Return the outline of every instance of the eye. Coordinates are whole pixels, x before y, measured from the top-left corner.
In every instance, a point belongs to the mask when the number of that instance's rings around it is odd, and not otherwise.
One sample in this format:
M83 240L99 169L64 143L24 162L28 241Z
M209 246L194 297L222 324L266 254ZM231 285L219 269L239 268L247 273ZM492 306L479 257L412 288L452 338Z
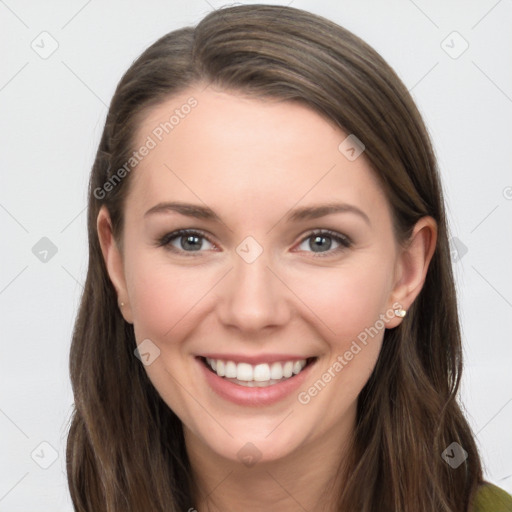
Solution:
M158 240L158 246L164 246L171 251L179 253L182 252L188 253L203 252L205 242L212 247L206 247L207 250L215 247L213 243L208 240L205 235L198 231L182 229L165 235Z
M347 236L327 230L318 230L305 237L299 246L299 249L308 252L310 251L322 257L324 253L333 254L348 248L352 246L352 241Z
M200 253L216 247L201 231L182 229L177 231L166 234L158 240L157 245L176 253L188 253L187 255L193 256L200 255L195 253ZM303 239L299 246L299 250L315 253L315 257L323 257L325 252L327 256L351 247L352 241L345 235L327 230L318 230L311 233Z

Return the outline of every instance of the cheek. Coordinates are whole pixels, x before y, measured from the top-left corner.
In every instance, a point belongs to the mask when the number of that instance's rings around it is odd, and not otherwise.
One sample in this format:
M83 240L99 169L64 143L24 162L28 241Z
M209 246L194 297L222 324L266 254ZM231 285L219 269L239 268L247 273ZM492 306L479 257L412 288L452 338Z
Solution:
M326 339L331 341L331 348L343 348L350 341L357 338L359 334L374 326L384 309L389 287L388 275L383 266L372 266L367 264L359 269L349 266L332 269L318 269L314 272L295 277L294 281L297 285L296 292L306 306L312 310L317 318L317 324L323 324L323 332Z
M333 270L327 278L316 279L316 284L303 282L299 294L321 321L316 321L317 325L323 324L321 333L327 355L321 362L317 370L299 391L297 398L306 413L312 417L322 417L326 425L347 417L350 408L353 408L359 394L367 382L376 364L382 345L385 323L382 318L392 319L389 313L384 309L389 285L388 274L382 267L365 266L361 271L351 268Z
M145 255L139 250L139 256L131 261L129 271L127 271L130 300L137 339L150 338L161 340L166 339L170 340L183 330L194 315L195 307L202 303L202 299L213 286L215 282L215 275L204 267L196 266L183 266L171 265L161 256Z

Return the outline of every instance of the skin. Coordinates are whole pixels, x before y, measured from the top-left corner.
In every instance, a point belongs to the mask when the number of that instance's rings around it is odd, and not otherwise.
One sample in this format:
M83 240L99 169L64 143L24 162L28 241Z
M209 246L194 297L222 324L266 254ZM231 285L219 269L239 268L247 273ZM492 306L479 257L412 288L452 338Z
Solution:
M235 92L195 87L152 109L138 130L138 148L157 125L193 96L199 103L139 164L133 172L126 207L122 246L113 239L108 211L102 207L96 222L108 273L122 302L124 319L134 325L137 344L148 338L160 349L160 356L144 369L163 399L183 422L187 448L198 489L194 505L199 512L237 510L295 511L301 506L308 510L334 510L332 494L326 490L342 459L355 425L357 396L370 376L379 355L384 329L380 330L307 405L298 401L297 392L268 407L242 407L217 396L208 386L194 356L210 351L255 354L282 353L319 357L311 374L299 391L308 390L350 347L353 341L398 303L407 310L422 288L436 242L436 222L428 216L417 222L407 249L399 245L393 236L390 206L364 154L350 162L337 148L348 135L310 108L296 103L249 99ZM351 212L331 214L317 219L286 222L288 210L332 201L350 204L364 211L370 222ZM164 201L182 201L210 207L223 222L186 217L172 212L144 215L153 206ZM171 243L179 253L157 245L159 238L178 229L201 230L206 236L197 252L181 245L179 236ZM315 252L311 230L328 229L349 237L354 243L346 249L331 238ZM255 239L264 252L250 265L235 250L248 235ZM236 454L248 442L254 443L262 457L252 468L242 464ZM393 316L385 328L397 327L403 319Z

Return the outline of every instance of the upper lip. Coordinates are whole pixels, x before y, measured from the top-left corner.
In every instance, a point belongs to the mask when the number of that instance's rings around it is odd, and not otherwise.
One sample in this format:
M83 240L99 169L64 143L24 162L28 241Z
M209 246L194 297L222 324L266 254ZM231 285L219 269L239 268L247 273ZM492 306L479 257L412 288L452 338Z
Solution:
M250 355L227 353L208 353L204 354L201 354L201 357L218 360L217 359L225 361L232 361L236 363L247 363L252 365L277 362L306 360L313 356L306 356L286 354L272 354Z

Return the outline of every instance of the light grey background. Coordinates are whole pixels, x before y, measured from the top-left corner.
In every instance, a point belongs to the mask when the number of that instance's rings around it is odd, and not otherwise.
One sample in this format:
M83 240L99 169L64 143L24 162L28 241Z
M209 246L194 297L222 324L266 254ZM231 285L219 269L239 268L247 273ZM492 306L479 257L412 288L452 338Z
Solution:
M0 222L2 237L0 288L1 333L0 394L0 512L72 511L65 476L65 443L72 398L68 375L68 353L73 322L86 271L86 190L88 177L110 99L123 72L148 45L170 30L197 23L207 12L224 4L215 0L163 1L56 1L0 0L0 109ZM512 313L511 226L512 212L512 64L512 0L451 1L403 0L385 1L292 1L290 5L318 13L348 28L374 46L396 70L413 95L427 123L439 160L449 213L464 339L466 363L462 400L484 456L487 479L512 492ZM54 256L32 249L45 236L58 248Z

